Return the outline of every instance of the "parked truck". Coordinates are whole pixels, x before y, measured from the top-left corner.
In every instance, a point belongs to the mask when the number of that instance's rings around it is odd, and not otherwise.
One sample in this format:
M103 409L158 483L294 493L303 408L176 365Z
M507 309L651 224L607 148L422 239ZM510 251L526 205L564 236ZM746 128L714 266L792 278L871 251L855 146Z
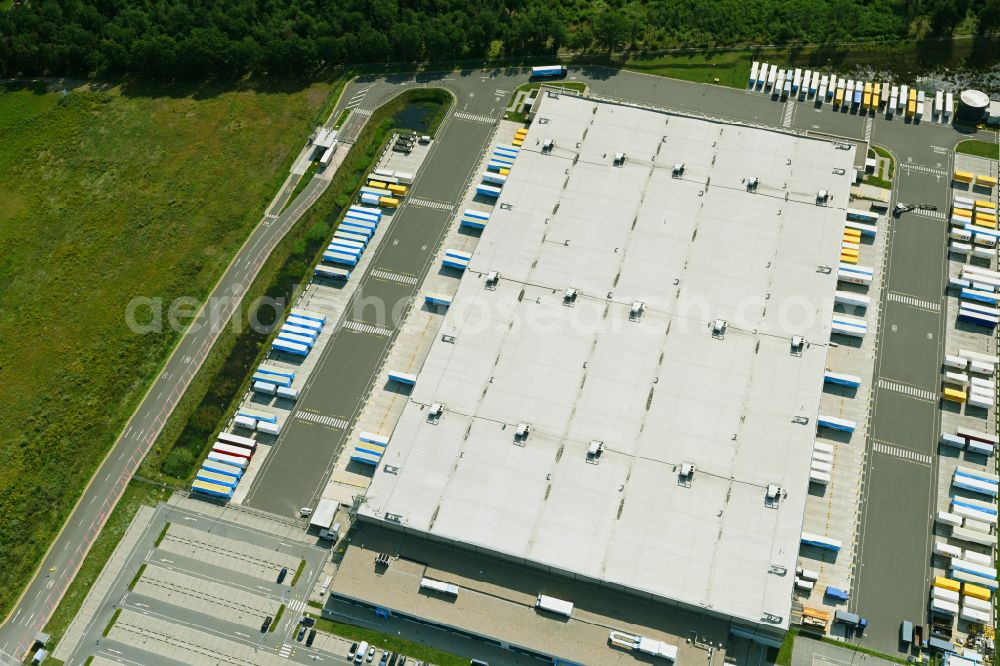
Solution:
M863 634L867 624L867 620L854 613L842 610L836 610L834 616L834 622L838 622L844 624L849 631L859 635Z

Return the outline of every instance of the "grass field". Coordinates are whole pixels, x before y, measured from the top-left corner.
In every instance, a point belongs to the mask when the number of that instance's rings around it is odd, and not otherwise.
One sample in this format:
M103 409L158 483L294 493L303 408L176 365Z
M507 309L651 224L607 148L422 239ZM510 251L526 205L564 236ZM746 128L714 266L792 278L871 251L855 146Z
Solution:
M966 154L993 159L1000 159L1000 145L994 142L990 142L972 139L960 142L955 148L956 152Z
M163 91L153 98L138 90L74 90L64 95L27 88L0 90L0 247L0 340L7 340L0 366L0 383L9 388L0 406L0 612L6 614L86 482L178 338L174 330L137 336L126 326L126 305L135 296L162 297L166 303L179 296L204 297L273 196L332 86L322 82L286 90L264 88L233 91Z

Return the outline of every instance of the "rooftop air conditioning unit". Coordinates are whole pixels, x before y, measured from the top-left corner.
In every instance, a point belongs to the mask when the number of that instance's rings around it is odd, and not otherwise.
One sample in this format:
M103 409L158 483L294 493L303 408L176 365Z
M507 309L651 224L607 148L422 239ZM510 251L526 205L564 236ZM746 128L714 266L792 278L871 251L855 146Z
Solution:
M780 485L774 484L768 484L766 494L768 500L777 500L781 498L783 491Z
M604 443L599 440L592 440L588 449L587 455L589 459L595 459L600 457L604 449Z
M828 190L819 190L816 196L816 200L818 204L824 204L828 202L830 197Z
M614 155L613 166L623 166L626 160L626 156L624 152L619 152Z
M444 405L440 403L433 403L430 407L428 414L428 420L434 423L438 422L443 414Z
M578 290L574 288L568 288L564 293L564 305L572 305L575 301L578 295Z
M548 138L543 141L542 148L542 152L545 153L551 152L555 144L554 140Z
M526 439L530 433L531 428L530 424L521 422L517 426L515 432L515 439L522 441Z
M674 164L672 171L672 177L680 177L683 175L685 168L685 163L682 162Z
M805 341L802 336L793 336L791 340L791 350L792 354L799 355L801 354L804 348Z
M680 476L684 478L688 478L692 477L695 470L695 465L691 463L685 463L682 463L680 471Z
M713 337L717 337L720 338L724 336L728 326L728 322L723 319L718 319L713 322Z
M644 303L640 301L634 301L631 306L629 316L630 321L638 321L642 316L644 309Z
M747 190L751 192L755 192L759 184L759 180L756 176L751 178L747 179L746 184Z
M498 282L499 282L500 276L499 272L493 271L487 274L485 285L487 289L495 289Z

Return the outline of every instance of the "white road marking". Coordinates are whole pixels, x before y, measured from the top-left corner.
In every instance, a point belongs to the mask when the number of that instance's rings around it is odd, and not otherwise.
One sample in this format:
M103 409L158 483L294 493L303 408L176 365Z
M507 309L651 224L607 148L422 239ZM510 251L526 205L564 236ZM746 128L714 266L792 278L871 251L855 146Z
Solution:
M309 412L300 411L296 413L296 417L306 421L318 423L339 429L346 429L348 423L346 420L323 415L314 414ZM268 589L262 587L259 589Z
M888 294L888 301L897 302L914 307L935 312L940 312L942 304L918 298L895 291L890 291Z
M938 396L935 392L926 390L893 380L883 378L878 381L879 388L889 390L918 399L931 402L937 402Z
M929 465L932 463L932 458L928 455L922 454L906 449L892 445L888 443L876 440L873 444L873 450L878 453L895 457L899 459Z

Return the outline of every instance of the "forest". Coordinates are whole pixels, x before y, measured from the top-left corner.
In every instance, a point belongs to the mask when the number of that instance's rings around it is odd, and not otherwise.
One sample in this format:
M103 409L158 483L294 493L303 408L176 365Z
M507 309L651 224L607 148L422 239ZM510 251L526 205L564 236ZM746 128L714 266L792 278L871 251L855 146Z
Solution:
M148 80L234 79L248 74L309 74L347 64L400 63L552 54L559 50L577 53L772 44L833 43L854 40L895 40L975 32L991 35L1000 25L1000 0L734 0L496 0L486 3L470 3L465 0L283 0L16 0L0 13L0 77L46 76L105 77L128 75Z

